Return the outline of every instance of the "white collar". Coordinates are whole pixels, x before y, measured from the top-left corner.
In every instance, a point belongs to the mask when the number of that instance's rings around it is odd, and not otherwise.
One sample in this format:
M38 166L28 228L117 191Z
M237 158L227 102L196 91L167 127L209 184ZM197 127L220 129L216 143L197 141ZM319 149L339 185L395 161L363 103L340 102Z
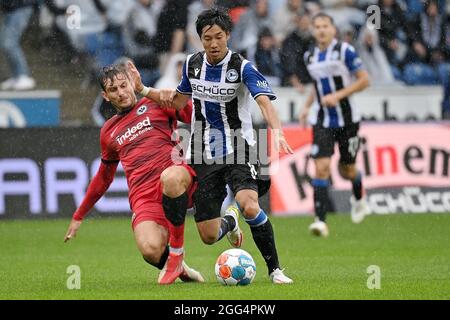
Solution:
M215 64L212 64L208 62L207 57L205 52L204 55L204 61L205 61L207 65L212 66L216 66L221 65L228 62L230 60L232 53L232 52L229 48L228 51L225 57L219 62Z

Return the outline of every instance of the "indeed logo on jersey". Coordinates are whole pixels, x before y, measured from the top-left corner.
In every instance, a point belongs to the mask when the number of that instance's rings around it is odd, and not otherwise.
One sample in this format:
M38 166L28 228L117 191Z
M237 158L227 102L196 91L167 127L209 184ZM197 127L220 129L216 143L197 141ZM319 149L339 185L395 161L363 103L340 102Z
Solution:
M127 128L127 131L123 134L122 135L117 137L116 140L117 141L119 145L121 145L128 139L129 142L132 141L140 135L150 130L152 127L149 117L147 116L143 121L139 122L134 126L130 128Z
M191 80L191 86L194 98L213 100L224 102L228 102L232 100L236 96L237 88L240 84L235 84L217 83L205 81L197 80Z

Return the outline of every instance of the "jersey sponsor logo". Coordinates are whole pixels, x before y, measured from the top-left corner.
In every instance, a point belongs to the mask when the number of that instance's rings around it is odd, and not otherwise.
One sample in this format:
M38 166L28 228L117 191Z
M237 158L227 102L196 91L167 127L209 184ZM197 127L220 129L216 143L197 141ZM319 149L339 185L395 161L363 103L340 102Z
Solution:
M116 131L118 127L116 127L112 132L110 136L113 137L113 136Z
M143 121L139 122L134 126L130 128L127 128L127 131L123 134L122 135L117 137L116 140L120 146L121 145L126 141L126 140L131 141L135 139L135 138L151 129L152 127L149 117L147 116Z
M236 89L231 87L221 87L218 85L209 85L193 83L190 85L192 86L192 90L196 95L198 97L215 99L220 101L229 99L230 97L234 97L236 93Z
M260 88L267 89L269 88L269 86L267 82L268 81L264 81L258 80L257 82L257 86Z
M227 73L226 75L226 79L231 82L235 82L238 78L239 76L238 72L234 69L230 69Z
M136 112L137 115L141 115L147 111L148 107L145 105L141 105L143 106L140 106Z

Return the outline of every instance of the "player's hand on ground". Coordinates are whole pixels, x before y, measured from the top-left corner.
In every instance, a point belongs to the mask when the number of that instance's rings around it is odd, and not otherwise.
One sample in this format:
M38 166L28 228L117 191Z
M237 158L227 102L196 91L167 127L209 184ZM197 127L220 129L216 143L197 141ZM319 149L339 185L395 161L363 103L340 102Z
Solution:
M66 242L71 239L75 237L77 232L81 225L82 221L77 221L79 220L72 219L69 226L66 234L64 238L64 242Z
M173 101L176 94L176 90L172 89L160 89L160 98L161 106L167 108L172 106L173 105Z
M307 108L303 108L300 113L299 116L299 122L302 127L306 127L307 125L307 120L309 113L309 109Z
M141 76L135 65L130 61L127 64L127 68L128 74L130 78L132 85L136 93L137 92L141 92L144 87L143 82L142 84Z
M339 100L336 94L332 93L333 94L328 94L322 97L321 102L321 104L327 107L334 107L338 105Z

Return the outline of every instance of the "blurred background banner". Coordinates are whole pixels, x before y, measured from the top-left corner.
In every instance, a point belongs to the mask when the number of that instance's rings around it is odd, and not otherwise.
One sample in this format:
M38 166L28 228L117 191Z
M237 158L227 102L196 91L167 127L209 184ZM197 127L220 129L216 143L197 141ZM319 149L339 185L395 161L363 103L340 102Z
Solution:
M0 128L15 127L45 127L60 126L60 113L61 95L60 91L54 90L49 91L39 91L17 92L12 91L6 92L0 92Z
M363 174L369 202L372 212L376 214L434 212L448 212L450 208L450 122L439 123L393 124L375 124L363 123L360 130L361 144L357 163ZM314 175L314 165L310 155L312 137L311 130L292 126L284 128L286 136L294 150L294 154L281 157L278 161L273 161L272 166L278 170L272 173L272 185L270 196L271 210L273 214L313 214L313 190L310 184L311 179ZM332 157L332 190L329 195L335 212L349 212L350 182L343 180L337 171L339 156ZM335 155L340 154L336 146Z
M88 184L97 171L100 159L99 134L98 128L85 128L81 129L67 128L41 128L13 129L0 129L1 136L9 141L0 143L0 218L59 217L63 216L70 217L82 200ZM130 214L130 210L127 197L127 186L122 167L119 165L118 172L114 181L105 196L98 202L93 211L93 215L100 213L104 215Z

